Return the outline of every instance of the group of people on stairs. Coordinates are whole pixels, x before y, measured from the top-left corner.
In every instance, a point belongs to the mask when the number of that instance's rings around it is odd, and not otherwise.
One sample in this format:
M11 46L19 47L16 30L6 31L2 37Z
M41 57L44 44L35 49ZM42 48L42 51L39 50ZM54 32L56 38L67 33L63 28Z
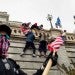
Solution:
M20 67L16 62L16 61L12 59L7 57L8 53L8 50L10 45L10 41L9 40L11 35L11 31L10 27L4 24L0 25L0 74L3 75L27 75L27 73L26 73L20 69ZM50 58L52 61L52 67L56 65L57 64L58 56L57 52L61 45L63 45L63 41L64 42L61 36L57 36L59 37L53 39L53 38L50 40L48 46L48 50L50 50L50 54L48 55L45 61L42 66L41 68L40 66L40 69L36 71L37 72L32 75L42 75L47 64ZM33 42L35 38L34 35L31 31L30 29L28 32L29 33L24 34L28 37L26 40L26 44L24 50L23 51L24 53L26 49L30 46L33 48L33 55L35 58L35 47ZM40 36L41 38L41 35ZM40 43L41 45L41 42ZM41 52L40 53L41 55Z
M33 57L36 57L36 48L34 42L36 36L34 35L34 33L33 33L33 29L38 29L38 30L42 30L43 29L43 25L37 26L37 23L34 24L31 26L31 28L29 28L29 25L28 26L26 26L26 23L25 24L24 23L22 24L23 27L21 27L22 28L21 30L23 31L24 34L25 35L26 39L25 41L26 41L26 44L24 48L23 51L20 56L23 56L25 54L25 51L30 47L33 49L33 54L32 54ZM47 41L46 41L46 37L45 34L41 35L41 32L39 36L39 40L41 41L39 42L40 44L39 44L39 48L38 48L39 49L39 53L40 53L40 58L42 55L46 56L47 48L46 46L47 46ZM42 52L44 52L42 53ZM24 27L24 28L23 28ZM24 31L23 30L24 30ZM44 54L43 53L44 53Z

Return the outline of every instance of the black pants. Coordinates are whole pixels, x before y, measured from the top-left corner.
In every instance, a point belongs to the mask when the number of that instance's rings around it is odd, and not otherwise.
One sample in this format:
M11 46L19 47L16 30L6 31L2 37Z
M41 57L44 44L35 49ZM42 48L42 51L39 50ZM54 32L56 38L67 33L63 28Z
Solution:
M26 50L27 49L30 47L32 47L33 51L33 54L35 54L35 50L36 50L35 46L33 42L29 42L27 41L25 46L23 50L24 53Z
M46 45L47 47L47 42L45 40L41 40L43 41L40 41L39 47L39 51L40 53L43 52L46 54L47 50Z

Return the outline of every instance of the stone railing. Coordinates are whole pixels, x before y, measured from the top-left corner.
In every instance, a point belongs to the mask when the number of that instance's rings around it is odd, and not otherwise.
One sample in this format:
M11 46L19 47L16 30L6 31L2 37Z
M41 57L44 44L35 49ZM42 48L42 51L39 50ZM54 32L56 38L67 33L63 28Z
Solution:
M69 43L75 43L75 34L71 33L66 33L66 42Z
M47 40L49 40L49 39L51 36L56 37L61 34L62 30L55 29L49 30L39 30L35 29L33 30L32 30L36 37L38 37L41 33L41 35L45 35ZM12 34L15 36L20 36L18 37L24 36L23 32L21 31L20 27L14 27L10 28L12 29ZM75 43L75 34L71 33L66 33L66 40L64 40L68 43Z

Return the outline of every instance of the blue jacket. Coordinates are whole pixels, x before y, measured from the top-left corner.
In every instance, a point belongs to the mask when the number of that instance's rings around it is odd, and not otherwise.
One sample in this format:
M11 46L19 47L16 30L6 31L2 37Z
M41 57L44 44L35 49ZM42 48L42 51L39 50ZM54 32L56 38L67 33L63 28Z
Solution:
M35 40L35 36L34 36L33 32L27 32L29 33L25 36L27 36L26 41L31 42L33 42Z

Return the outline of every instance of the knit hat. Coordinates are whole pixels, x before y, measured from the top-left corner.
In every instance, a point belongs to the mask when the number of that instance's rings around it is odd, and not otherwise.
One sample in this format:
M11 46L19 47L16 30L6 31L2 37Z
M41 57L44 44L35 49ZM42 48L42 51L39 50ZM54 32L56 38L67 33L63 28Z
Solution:
M37 23L32 24L36 26L37 26Z
M3 31L7 33L9 37L10 37L12 29L11 31L10 27L5 24L1 24L0 27L0 31Z

